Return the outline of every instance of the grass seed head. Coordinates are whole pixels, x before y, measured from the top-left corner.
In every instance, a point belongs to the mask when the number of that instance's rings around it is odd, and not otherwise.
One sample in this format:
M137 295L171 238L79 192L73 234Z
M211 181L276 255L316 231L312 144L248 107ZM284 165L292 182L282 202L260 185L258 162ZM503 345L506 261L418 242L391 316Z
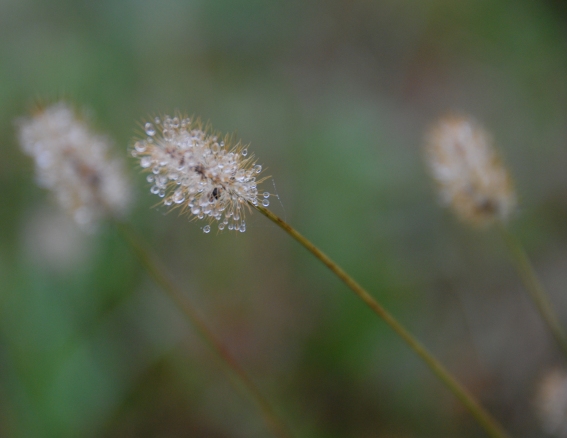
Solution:
M17 120L19 142L24 152L35 159L36 177L39 184L53 192L60 206L71 215L80 226L87 229L93 229L99 220L109 216L120 217L126 213L131 203L131 192L122 161L109 156L110 143L107 138L93 132L85 119L79 116L69 103L61 102L39 108L29 117Z
M512 179L493 146L489 134L470 118L452 115L443 118L431 129L426 141L426 158L431 174L438 185L440 197L443 203L450 205L459 217L466 222L483 226L498 221L506 221L515 210L516 200Z
M163 204L172 208L179 208L193 218L205 220L209 223L202 228L207 234L211 229L211 223L216 222L219 230L228 229L242 232L246 231L245 212L252 205L266 205L267 200L260 195L258 185L266 178L259 178L262 168L248 151L247 147L227 136L222 137L201 121L179 115L159 117L142 125L146 135L134 143L131 149L131 154L138 159L141 167L148 172L147 181L152 185L150 191L163 199Z

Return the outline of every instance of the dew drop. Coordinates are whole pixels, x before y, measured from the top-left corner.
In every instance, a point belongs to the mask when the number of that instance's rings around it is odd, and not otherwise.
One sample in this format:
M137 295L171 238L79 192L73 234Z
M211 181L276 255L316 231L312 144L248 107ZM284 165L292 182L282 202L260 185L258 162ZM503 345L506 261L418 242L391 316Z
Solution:
M224 222L220 222L218 225L219 230L223 230L225 228L225 224Z
M262 170L262 166L260 165L256 165L254 166L254 170L256 173L260 173Z
M146 149L146 144L142 141L137 141L134 146L135 150L138 152L144 152Z
M159 117L155 117L154 121L156 125L160 125L161 123L161 121Z
M245 232L246 230L246 226L243 222L240 227L240 232Z
M164 139L168 141L172 140L174 135L174 134L172 130L164 129L162 134Z
M158 186L156 185L155 185L151 187L150 192L153 194L157 194L159 191L160 190Z
M144 127L145 129L146 134L149 136L154 136L156 132L153 124L149 122L147 122Z
M268 207L270 203L268 199L264 199L262 202L262 204L264 207Z
M205 233L209 233L211 229L212 228L208 225L205 225L203 228L203 232Z
M172 197L174 203L175 202L177 204L184 202L185 198L184 194L179 190L175 191Z
M146 180L150 183L154 182L154 176L152 175L148 175L146 178Z
M235 229L234 228L234 226L232 223L228 225L228 229L231 230Z
M245 149L242 149L241 154L243 156L247 156L248 152L247 148L243 148Z
M147 168L152 164L152 160L151 157L143 157L140 162L140 166L143 168Z
M264 192L263 195L264 198L269 198L270 194L269 192Z
M172 121L172 127L174 128L178 128L180 123L179 119L178 117L174 117Z
M172 205L173 202L171 197L169 197L164 200L164 205L168 206Z
M138 156L138 152L136 150L132 150L131 153L131 154L133 157L137 157Z
M160 172L160 168L158 166L154 166L152 169L152 173L156 174L156 175Z
M158 193L158 197L159 196L163 198L165 195L165 190L161 189L160 189Z

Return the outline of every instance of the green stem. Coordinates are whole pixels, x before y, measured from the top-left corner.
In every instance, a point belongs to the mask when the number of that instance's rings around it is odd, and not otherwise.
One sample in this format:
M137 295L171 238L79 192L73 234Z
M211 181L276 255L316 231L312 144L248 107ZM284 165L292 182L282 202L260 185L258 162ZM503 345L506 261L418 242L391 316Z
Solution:
M465 406L490 436L496 438L509 437L502 427L474 398L444 367L435 357L362 287L339 266L307 239L283 220L266 208L259 206L254 207L289 234L324 264L340 279L367 305L393 329L424 362L428 365L431 370Z
M144 267L154 280L166 293L204 340L216 353L220 358L232 371L237 380L245 389L260 409L268 427L277 438L290 438L291 434L251 379L224 345L215 336L175 283L165 274L165 270L145 246L137 235L125 223L117 223L118 228L126 242L130 245Z
M561 349L567 356L567 336L560 324L556 315L553 310L547 294L544 288L538 278L526 252L518 239L501 223L499 229L504 240L511 254L516 267L521 278L529 294L540 314L550 330Z

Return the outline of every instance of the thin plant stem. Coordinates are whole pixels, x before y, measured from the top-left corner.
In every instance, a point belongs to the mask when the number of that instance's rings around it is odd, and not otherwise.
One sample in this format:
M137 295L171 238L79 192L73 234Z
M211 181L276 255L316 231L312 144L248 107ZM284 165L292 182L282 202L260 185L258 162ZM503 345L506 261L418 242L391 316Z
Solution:
M269 210L261 206L253 206L261 213L280 227L310 252L325 265L357 295L370 309L385 321L406 343L428 366L431 370L465 406L489 435L495 438L504 438L509 436L502 427L449 372L430 352L357 282L339 266L317 247L282 219Z
M277 438L289 438L293 436L252 380L224 345L213 333L179 288L169 277L164 269L129 226L124 223L116 223L125 241L129 244L148 273L180 310L202 338L212 349L231 371L236 380L246 391L259 408L269 429Z
M501 223L499 229L502 236L511 254L514 263L521 279L538 311L557 342L563 353L567 355L567 336L564 330L560 324L551 304L545 289L538 278L529 258L520 241Z

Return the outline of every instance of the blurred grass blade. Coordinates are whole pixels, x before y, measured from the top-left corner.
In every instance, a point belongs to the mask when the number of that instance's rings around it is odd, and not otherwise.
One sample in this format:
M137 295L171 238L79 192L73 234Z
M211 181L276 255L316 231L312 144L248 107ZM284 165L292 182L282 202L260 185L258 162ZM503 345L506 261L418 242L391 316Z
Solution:
M567 336L564 330L560 324L547 295L545 289L538 278L526 252L518 239L501 223L499 230L511 254L513 261L524 284L532 300L564 354L567 355Z
M131 247L148 273L182 312L201 337L212 349L232 372L233 376L238 384L243 387L260 409L267 425L274 435L279 438L290 438L292 435L266 399L261 393L252 380L228 350L212 332L182 292L168 276L165 270L130 227L123 223L117 223L118 228L124 239Z

